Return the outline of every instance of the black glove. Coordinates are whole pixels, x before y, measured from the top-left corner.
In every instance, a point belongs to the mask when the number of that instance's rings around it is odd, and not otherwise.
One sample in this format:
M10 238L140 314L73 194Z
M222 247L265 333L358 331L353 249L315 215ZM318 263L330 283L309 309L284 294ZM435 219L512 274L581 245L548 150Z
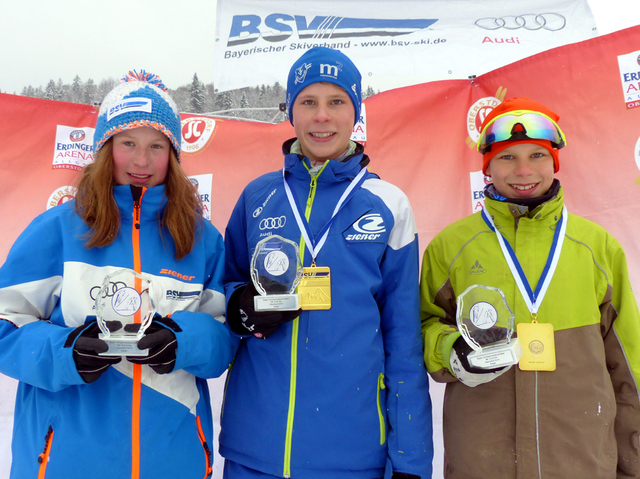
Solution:
M102 356L97 353L105 352L109 349L106 342L98 338L100 331L95 319L75 329L69 335L65 343L64 347L73 347L73 358L79 374L86 383L91 383L97 380L101 375L110 365L119 363L121 360L121 356Z
M148 365L158 374L165 374L171 372L175 366L177 349L177 341L175 332L181 332L181 329L174 321L167 317L156 316L147 329L144 336L137 343L139 349L150 349L148 356L128 356L127 360L136 364L144 364Z
M293 320L300 315L301 310L291 311L255 311L254 306L254 296L259 294L251 280L246 287L237 289L233 294L229 301L227 309L227 320L232 330L239 334L252 334L256 337L265 339L276 331L282 324ZM285 288L282 292L286 292Z

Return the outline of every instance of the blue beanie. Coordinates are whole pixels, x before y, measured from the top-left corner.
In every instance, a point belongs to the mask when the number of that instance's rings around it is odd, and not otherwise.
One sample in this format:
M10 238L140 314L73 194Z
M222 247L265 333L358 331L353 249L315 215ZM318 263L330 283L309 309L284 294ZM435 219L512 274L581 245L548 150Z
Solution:
M289 73L287 85L287 105L290 122L293 126L293 117L292 108L296 98L303 89L312 84L322 82L332 83L342 88L348 93L355 110L355 116L354 125L359 121L361 106L361 75L358 69L346 55L338 50L322 47L314 47L303 54L292 66Z
M120 84L108 93L101 105L94 134L94 154L98 152L109 138L123 131L141 127L147 127L154 128L168 137L175 151L178 161L180 161L181 143L181 119L177 105L168 94L167 89L158 76L148 73L143 70L139 73L134 70L121 79Z

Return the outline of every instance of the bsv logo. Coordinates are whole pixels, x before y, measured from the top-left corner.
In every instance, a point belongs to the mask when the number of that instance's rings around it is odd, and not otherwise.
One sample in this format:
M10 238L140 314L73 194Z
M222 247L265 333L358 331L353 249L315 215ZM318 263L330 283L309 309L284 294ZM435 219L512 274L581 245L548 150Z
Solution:
M259 226L260 230L271 229L278 229L284 227L286 223L286 217L284 216L274 218L272 217L268 218L264 218L260 221Z
M353 17L344 17L333 15L309 16L274 13L263 17L253 14L237 15L233 16L226 47L245 45L255 42L259 39L274 44L291 40L296 41L339 38L348 40L374 36L405 35L426 29L435 23L439 19L377 19Z
M148 113L152 113L152 101L147 98L142 97L138 98L127 98L109 107L107 113L107 122L114 118L123 114L136 111Z
M375 213L365 215L360 218L352 225L354 230L358 233L354 234L347 234L345 238L348 241L370 241L375 240L381 237L381 233L385 232L386 228L383 222L383 219L380 214Z
M200 291L195 291L187 292L175 290L166 290L166 300L182 301L196 299L200 296Z

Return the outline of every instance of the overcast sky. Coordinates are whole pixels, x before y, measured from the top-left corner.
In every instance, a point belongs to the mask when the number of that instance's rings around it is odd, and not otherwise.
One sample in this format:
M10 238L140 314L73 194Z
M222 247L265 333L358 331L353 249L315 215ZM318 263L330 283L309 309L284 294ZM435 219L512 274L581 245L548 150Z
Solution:
M52 79L70 83L77 73L84 82L90 78L97 82L110 77L118 79L131 68L144 69L158 74L169 88L175 88L190 83L195 72L205 84L213 82L213 52L215 37L216 0L45 0L3 1L0 17L0 91L7 93L20 93L25 86L44 87ZM601 35L640 24L640 0L588 0Z

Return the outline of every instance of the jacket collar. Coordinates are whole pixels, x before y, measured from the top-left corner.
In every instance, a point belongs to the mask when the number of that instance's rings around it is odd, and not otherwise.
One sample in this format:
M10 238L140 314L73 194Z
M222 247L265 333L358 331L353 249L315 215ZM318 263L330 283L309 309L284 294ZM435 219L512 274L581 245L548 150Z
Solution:
M141 201L141 221L157 221L158 217L162 215L167 204L168 200L165 194L165 185L159 185L153 187L143 188L144 192ZM131 222L133 218L134 204L134 197L130 185L116 185L113 189L113 194L120 212L121 221L126 222Z
M318 181L323 181L332 182L355 178L362 168L368 165L370 161L368 156L364 154L364 148L361 144L357 144L355 152L342 161L328 160L326 165L318 176ZM291 146L296 140L296 138L292 138L283 143L283 153L285 157L285 170L296 178L301 179L308 180L311 164L308 158L302 155L291 153Z
M489 198L485 198L485 205L489 213L493 217L496 224L503 224L516 222L522 218L526 218L540 220L545 224L556 224L562 213L562 209L564 202L563 188L560 187L558 194L536 208L529 212L528 208L512 203L501 201Z

